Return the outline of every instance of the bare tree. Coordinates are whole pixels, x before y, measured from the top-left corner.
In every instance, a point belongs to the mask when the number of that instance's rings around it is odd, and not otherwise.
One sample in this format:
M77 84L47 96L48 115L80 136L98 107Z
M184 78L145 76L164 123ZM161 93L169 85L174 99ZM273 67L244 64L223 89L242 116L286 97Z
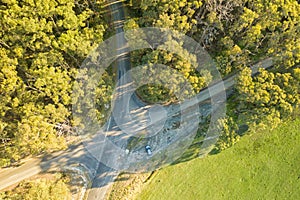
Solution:
M200 40L204 47L206 47L212 44L212 43L216 38L218 34L223 31L223 24L228 25L234 20L234 16L233 11L238 8L242 6L242 4L243 4L241 0L206 0L203 6L196 12L195 17L198 23L198 26L202 27L202 33L201 38ZM208 19L212 19L213 18L212 22Z

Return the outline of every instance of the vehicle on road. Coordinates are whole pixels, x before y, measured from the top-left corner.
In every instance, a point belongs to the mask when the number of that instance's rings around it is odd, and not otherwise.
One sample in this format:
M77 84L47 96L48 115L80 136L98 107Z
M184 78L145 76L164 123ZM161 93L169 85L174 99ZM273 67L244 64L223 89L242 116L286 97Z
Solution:
M152 151L150 146L148 145L146 146L145 147L146 151L149 156L152 155Z

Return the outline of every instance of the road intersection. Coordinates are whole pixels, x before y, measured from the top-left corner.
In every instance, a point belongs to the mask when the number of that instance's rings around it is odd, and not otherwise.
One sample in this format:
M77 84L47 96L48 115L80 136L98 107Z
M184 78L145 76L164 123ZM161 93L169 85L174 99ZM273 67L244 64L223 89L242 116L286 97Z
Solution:
M176 152L175 148L184 141L189 144L196 132L198 127L198 120L201 115L207 115L212 111L190 112L202 104L210 100L212 96L216 96L220 93L233 87L235 83L235 75L204 89L195 97L182 103L163 107L152 106L146 105L138 99L136 95L132 95L132 89L130 85L132 81L130 74L127 73L130 69L129 53L123 50L117 60L118 72L117 70L118 83L116 91L116 98L114 102L112 115L102 130L79 144L71 146L67 151L58 153L47 157L34 159L17 168L5 170L0 172L0 189L5 188L22 180L40 172L55 168L61 169L65 166L83 164L87 170L89 177L93 183L87 194L87 199L91 200L95 199L103 199L108 189L120 171L130 169L130 171L150 170L162 164L157 161L167 164L170 160L162 160L166 155L173 154L176 156L180 156L182 152ZM151 146L155 153L153 157L148 157L143 144L136 148L130 152L126 151L129 138L144 131L146 135L148 130L152 130L156 127L162 128L146 139L147 144ZM121 2L117 2L110 5L111 11L116 33L123 33L123 23L125 19L123 7ZM254 74L258 73L258 68L267 68L273 65L272 59L267 59L251 67ZM173 126L181 118L185 118L184 130ZM116 42L118 47L123 47L126 42L125 37L120 37ZM165 115L157 118L158 114L162 109L165 110ZM209 144L216 140L216 138L211 138L207 137ZM124 121L117 121L115 115L120 115L118 119L123 119ZM214 102L220 104L225 102ZM126 119L129 115L130 119ZM170 148L167 152L166 148Z

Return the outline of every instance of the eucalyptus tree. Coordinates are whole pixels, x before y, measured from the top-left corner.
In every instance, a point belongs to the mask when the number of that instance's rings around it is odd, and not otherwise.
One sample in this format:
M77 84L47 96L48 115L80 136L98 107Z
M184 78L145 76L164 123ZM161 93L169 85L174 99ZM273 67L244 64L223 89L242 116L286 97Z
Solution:
M0 72L0 131L1 137L0 151L1 165L5 165L29 154L36 154L46 150L60 149L66 147L65 140L65 135L72 125L70 108L72 87L78 69L82 61L92 48L96 47L102 40L107 26L101 14L99 14L103 1L97 1L93 4L89 1L57 0L23 0L19 1L11 0L3 0L0 6L1 26L0 55L1 59Z

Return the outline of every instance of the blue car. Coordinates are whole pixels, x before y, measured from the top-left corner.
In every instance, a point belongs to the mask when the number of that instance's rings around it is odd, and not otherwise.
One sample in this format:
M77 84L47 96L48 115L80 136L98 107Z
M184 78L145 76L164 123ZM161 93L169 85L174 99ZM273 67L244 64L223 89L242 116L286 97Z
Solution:
M145 149L148 155L152 155L151 147L148 145L144 147L146 148Z

